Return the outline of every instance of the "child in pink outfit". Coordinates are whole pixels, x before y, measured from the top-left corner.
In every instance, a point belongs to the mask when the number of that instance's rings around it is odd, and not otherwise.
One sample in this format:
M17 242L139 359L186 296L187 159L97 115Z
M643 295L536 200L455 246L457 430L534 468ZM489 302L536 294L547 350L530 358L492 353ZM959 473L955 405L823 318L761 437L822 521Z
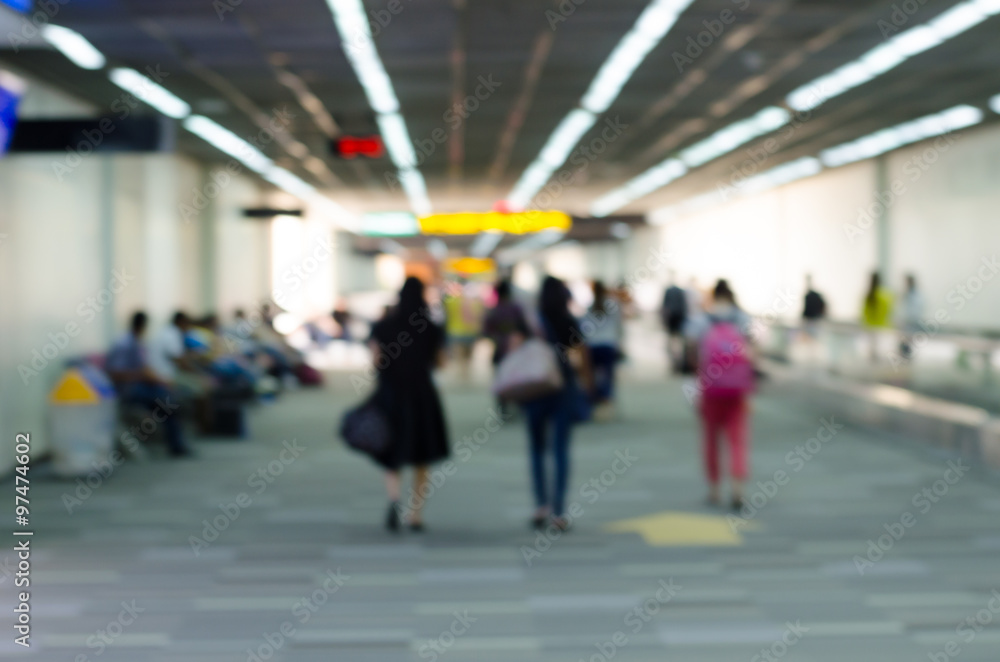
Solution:
M748 334L751 320L735 303L735 297L725 280L720 280L714 289L712 307L708 314L693 322L689 334L698 339L698 364L700 400L698 407L703 427L703 459L709 490L708 501L715 506L721 502L720 484L721 480L720 436L725 435L728 443L732 507L737 510L743 508L743 485L748 475L750 395L754 384L753 365L749 355Z

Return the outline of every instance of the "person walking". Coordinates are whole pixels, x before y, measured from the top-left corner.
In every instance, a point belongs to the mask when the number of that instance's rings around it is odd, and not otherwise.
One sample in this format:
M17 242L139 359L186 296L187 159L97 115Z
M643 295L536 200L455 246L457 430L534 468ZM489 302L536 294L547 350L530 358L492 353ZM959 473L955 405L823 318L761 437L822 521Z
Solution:
M444 335L442 328L430 320L422 281L412 276L407 278L400 292L398 304L388 316L374 325L369 343L378 372L378 382L374 400L390 421L392 443L385 453L375 458L385 471L385 484L390 503L386 519L386 527L393 532L400 530L403 512L408 513L406 524L415 532L424 531L422 512L426 497L429 466L450 456L447 428L438 392L432 378L432 371L443 363ZM401 506L401 469L414 466L413 497Z
M510 281L505 279L497 283L495 290L497 298L497 303L488 313L484 321L483 330L483 335L492 341L494 345L492 360L492 365L496 368L511 349L512 340L516 334L524 337L529 335L528 326L524 312L520 305L513 300ZM511 406L502 400L497 403L502 413Z
M743 508L743 487L748 474L750 398L754 385L754 372L749 337L751 321L748 315L738 307L735 296L727 281L722 278L714 287L710 308L696 323L700 327L692 331L697 340L699 401L698 406L703 428L703 458L708 487L708 503L719 506L721 499L720 436L725 432L729 449L729 472L731 476L731 505L734 510Z
M924 302L923 297L917 286L915 275L911 274L906 275L906 289L902 298L900 326L901 332L899 351L902 359L908 361L913 358L913 336L921 330L921 325L924 312Z
M598 420L609 420L614 417L614 400L615 372L621 349L622 331L622 313L620 301L610 295L602 281L597 280L592 285L594 298L593 304L582 324L582 329L588 346L594 378L593 400L595 405L594 418Z
M570 471L570 448L572 427L577 420L581 401L586 398L585 392L591 392L593 383L589 360L578 323L569 310L570 292L564 282L548 275L542 283L538 310L542 339L551 345L556 354L563 379L563 387L558 392L524 403L530 444L530 466L536 509L531 521L533 528L542 529L551 520L552 525L561 530L569 530L569 521L564 517L565 500ZM554 462L554 481L549 482L546 458L550 451ZM579 381L574 362L579 366Z
M879 333L891 326L893 299L891 292L882 286L879 272L873 272L870 278L869 287L862 305L862 322L868 332L870 345L870 359L873 364L878 362L878 347Z
M476 285L463 279L458 282L453 293L444 299L444 306L448 339L454 350L454 357L458 365L459 378L464 384L469 381L475 344L481 335L484 317L484 304L478 294Z
M809 338L815 338L818 334L819 324L826 316L826 303L824 298L819 292L814 289L813 283L811 275L806 275L806 293L804 297L802 317L804 330Z
M674 273L670 271L670 279L671 283L664 293L661 309L661 317L663 325L668 335L668 341L667 345L671 371L675 373L682 372L684 359L685 345L683 332L685 323L688 317L688 297L684 289L676 284Z

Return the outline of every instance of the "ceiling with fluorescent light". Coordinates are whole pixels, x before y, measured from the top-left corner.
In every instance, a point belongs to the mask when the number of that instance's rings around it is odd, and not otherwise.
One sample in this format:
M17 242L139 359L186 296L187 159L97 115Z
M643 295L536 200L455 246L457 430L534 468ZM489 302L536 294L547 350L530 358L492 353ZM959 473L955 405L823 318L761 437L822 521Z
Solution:
M647 6L646 0L586 0L552 30L545 11L559 4L540 0L399 0L402 11L383 26L374 23L374 43L394 89L435 211L485 210L508 195L559 124L579 103L601 66ZM269 158L348 207L360 211L410 210L408 197L395 185L397 170L390 159L341 161L330 155L326 141L334 133L362 134L378 131L376 116L348 59L326 0L231 0L232 10L220 18L210 0L92 0L63 4L54 22L79 32L108 58L108 67L155 68L168 74L161 84L191 105L193 112L208 117L244 139L258 133L254 121L287 107L293 115L286 136L262 149ZM772 106L782 106L788 94L885 42L878 20L891 21L895 0L695 0L638 67L610 107L580 142L587 143L601 133L604 118L618 118L630 127L576 177L549 205L586 216L594 200L719 130ZM993 17L963 34L905 62L880 77L825 102L768 157L767 167L775 166L962 103L986 109L989 98L1000 91L1000 17ZM0 61L49 81L104 108L123 93L102 72L82 70L56 51L36 47L14 52L0 41ZM748 151L769 138L768 134L688 172L674 182L625 206L617 213L641 213L707 191L748 159ZM726 9L737 18L681 74L673 58ZM928 0L901 28L907 30L958 4L957 0ZM204 159L224 160L221 153L184 131L180 149ZM449 109L455 99L478 106L455 132ZM364 2L369 15L386 10L388 0ZM480 79L501 83L490 91ZM307 160L298 142L316 159Z

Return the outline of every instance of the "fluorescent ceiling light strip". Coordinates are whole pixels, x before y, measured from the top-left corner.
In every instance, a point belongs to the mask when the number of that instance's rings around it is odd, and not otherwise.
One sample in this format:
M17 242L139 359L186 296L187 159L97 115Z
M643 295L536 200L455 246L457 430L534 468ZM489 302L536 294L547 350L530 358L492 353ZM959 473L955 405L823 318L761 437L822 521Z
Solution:
M201 138L217 149L239 161L250 170L259 174L267 181L293 195L309 201L319 213L333 215L337 224L349 231L356 231L357 220L341 206L319 194L314 187L287 170L277 166L259 150L227 129L210 119L199 115L192 115L184 120L183 125L187 130Z
M991 110L995 113L1000 114L1000 94L999 94L992 97L989 101L989 106Z
M327 0L342 43L343 50L364 90L370 106L375 111L382 136L391 159L399 170L400 181L414 212L419 216L430 215L431 206L422 174L416 168L416 155L405 122L399 112L400 106L390 79L377 52L364 5L360 0Z
M390 80L375 47L368 20L363 4L358 0L327 0L331 10L342 41L344 51L352 65L365 91L370 104L377 113L390 113L398 111L399 105Z
M512 192L508 197L509 204L516 208L526 208L534 196L548 181L556 169L537 159L525 170Z
M592 216L600 218L606 216L630 203L632 198L624 188L619 188L611 191L598 199L592 203L590 210Z
M196 135L217 149L237 160L249 169L261 175L268 181L292 194L305 199L317 197L315 188L286 169L278 167L259 150L209 118L198 115L190 115L190 106L185 102L146 77L131 69L119 68L111 71L109 77L117 85L164 114L182 120L184 128ZM330 201L329 209L342 216L346 213L340 206Z
M539 156L525 171L507 198L514 207L526 207L530 201L564 163L580 139L596 122L598 116L609 108L638 67L675 24L680 15L694 0L652 0L629 31L623 37L598 71L580 102L580 107L570 112L549 139Z
M548 229L529 236L515 244L504 250L500 256L500 261L507 263L517 260L519 257L555 244L563 238L565 234L562 230L552 229Z
M643 35L637 34L633 30L624 37L606 61L591 84L581 102L581 106L595 113L604 112L613 102L636 69L656 43Z
M820 160L814 157L802 157L745 180L737 188L741 194L758 193L817 174L824 168Z
M741 146L786 124L790 118L788 111L777 107L767 107L750 118L730 125L682 151L679 156L686 165L693 168L709 162ZM938 134L918 131L914 122L891 129L887 129L844 146L825 151L821 156L826 166L838 165L871 157L900 146ZM670 160L668 159L598 199L591 206L592 215L602 217L657 189L643 185L656 179L654 172ZM972 117L980 111L970 107L961 112L960 120ZM914 137L901 142L903 132L913 133ZM962 125L966 126L978 122L981 118ZM673 180L668 178L663 185ZM841 152L831 151L843 148ZM923 118L925 122L934 120Z
M110 71L109 78L118 86L163 114L176 119L183 119L191 113L190 105L164 88L133 69L125 68L117 68Z
M560 167L566 160L573 149L585 133L590 130L597 121L597 117L591 112L581 109L575 109L569 113L551 135L539 156L539 160L554 169Z
M714 133L707 138L683 150L680 155L685 164L690 167L697 167L709 162L761 136L769 133L786 124L792 116L786 109L772 106L763 109L751 117L734 123Z
M793 91L786 100L789 106L798 111L811 110L827 100L865 83L897 66L904 61L968 30L1000 11L1000 0L968 0L943 13L926 24L912 28L867 52L861 57ZM690 168L703 165L760 136L779 128L789 120L789 112L777 107L771 107L763 110L753 117L733 124L681 152L681 158ZM638 198L633 195L642 186L628 187L652 172L647 171L625 185L599 198L592 206L592 214L604 216ZM884 134L868 137L865 143L838 157L859 160L898 147L898 136Z
M263 174L264 179L293 195L306 199L313 197L316 193L316 189L286 169L276 166L272 166L266 170Z
M688 169L682 162L676 159L668 159L657 166L648 170L642 175L633 179L625 185L625 191L634 199L644 196L653 191L666 185L687 173Z
M736 187L736 195L740 196L758 193L817 174L823 170L822 164L814 157L803 157L772 169L746 180ZM676 204L655 210L649 214L649 222L654 225L661 225L679 217L718 205L729 201L732 193L723 193L718 190L712 190Z
M414 168L407 168L399 171L400 182L409 200L415 214L419 217L431 215L432 207L428 196L424 179L419 172Z
M400 169L411 169L415 167L417 159L405 122L399 113L390 113L377 115L377 122L387 150L393 163Z
M87 70L99 70L105 66L106 60L103 54L91 44L88 40L78 33L70 29L52 24L48 24L42 28L41 33L42 37L76 65Z
M552 175L566 160L580 139L597 122L597 117L591 112L579 108L572 111L566 116L549 137L539 156L522 175L508 199L514 207L526 207L534 195L545 185Z
M314 192L307 200L309 204L311 214L329 221L346 231L354 233L359 233L361 229L360 219L354 214L347 211L344 207L318 192Z
M649 222L654 225L660 225L680 216L711 207L726 201L726 197L720 191L714 190L699 195L679 203L655 210L649 216Z
M941 112L876 132L847 143L822 151L818 159L814 157L804 157L772 169L745 181L737 187L737 193L741 195L757 193L817 174L822 171L824 166L831 168L876 156L900 147L974 125L982 121L983 113L980 109L967 105L959 105ZM650 214L650 223L661 224L674 218L725 202L729 197L716 191L710 191L680 203L659 209ZM1000 106L1000 94L990 100Z
M537 247L542 248L549 246L558 242L565 236L565 232L563 230L555 229L546 229L535 234L532 238L536 239L536 243Z
M828 100L863 84L892 69L907 60L965 32L1000 12L1000 2L996 0L968 0L951 8L925 24L910 29L893 37L883 44L869 51L863 56L836 69L832 72L816 79L790 93L786 99L789 106L798 111L812 110Z
M272 168L273 162L256 148L210 119L199 115L189 116L182 125L189 131L200 137L214 147L238 160L251 170L260 174L265 174Z
M504 232L488 231L480 233L474 241L469 250L470 254L474 257L488 257L495 249L504 238Z
M592 203L590 211L592 216L599 217L604 217L637 199L641 198L683 176L688 172L688 168L681 160L671 157L653 167L619 187L605 194Z
M426 249L432 256L438 260L444 260L448 254L448 248L446 243L442 240L438 238L434 238L427 241L426 245Z
M941 112L878 131L849 142L821 151L820 156L822 163L828 167L835 167L877 156L900 147L974 125L982 121L983 113L977 108L967 105L960 105Z
M693 0L653 0L642 13L633 27L620 41L612 53L602 66L581 101L582 107L596 114L606 111L617 97L621 90L651 50L656 47L676 22L679 15L690 5Z

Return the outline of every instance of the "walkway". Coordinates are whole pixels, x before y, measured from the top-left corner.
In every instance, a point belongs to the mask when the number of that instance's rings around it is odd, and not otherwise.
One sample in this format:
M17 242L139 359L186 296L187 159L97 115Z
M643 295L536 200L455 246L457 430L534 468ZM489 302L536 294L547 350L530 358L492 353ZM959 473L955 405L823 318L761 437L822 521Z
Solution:
M529 508L523 422L507 422L495 434L484 389L447 386L446 401L457 450L454 472L435 490L428 513L429 533L394 537L380 528L385 506L379 474L331 436L343 408L357 399L343 372L322 392L300 392L254 413L252 440L204 442L196 462L127 464L68 514L61 497L75 486L48 480L34 483L33 659L120 662L281 660L385 662L426 659L450 662L619 660L638 662L786 659L814 662L927 660L928 653L960 653L963 662L995 662L1000 643L1000 600L991 600L991 589L1000 587L1000 489L973 476L958 477L945 462L869 432L843 427L771 385L756 401L754 472L767 489L751 499L760 508L742 521L704 507L694 420L675 383L630 381L623 390L624 422L580 428L576 443L572 498L577 504L575 530L559 539L538 538L526 527ZM986 625L955 629L976 613ZM5 610L13 580L3 576ZM206 539L195 557L190 537ZM204 531L206 518L225 530ZM0 654L16 650L5 640Z

